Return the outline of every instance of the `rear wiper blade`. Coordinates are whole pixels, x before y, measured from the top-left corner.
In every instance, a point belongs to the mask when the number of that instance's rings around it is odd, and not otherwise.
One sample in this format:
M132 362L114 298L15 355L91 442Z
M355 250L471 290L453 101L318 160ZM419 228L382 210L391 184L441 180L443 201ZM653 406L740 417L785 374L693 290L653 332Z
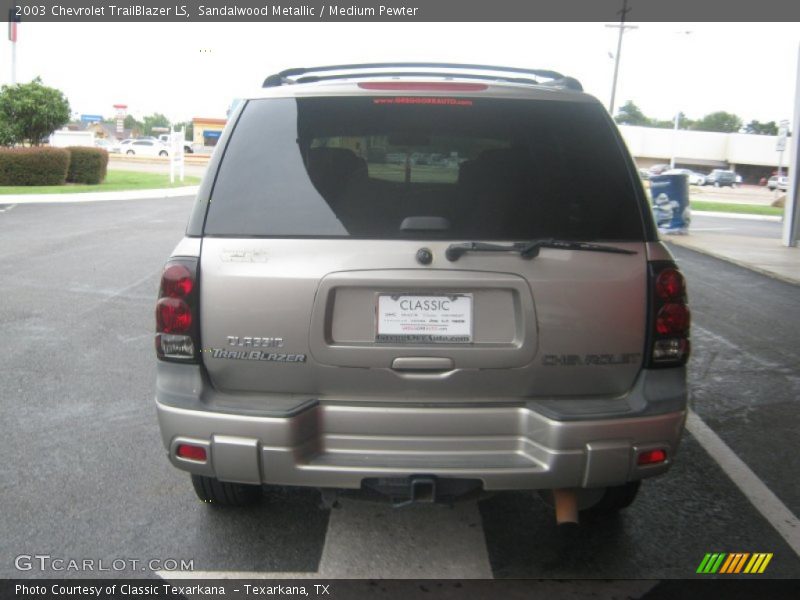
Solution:
M455 261L468 252L518 252L524 258L529 259L538 256L540 249L545 248L625 254L630 255L638 253L635 251L622 248L591 243L561 240L549 238L522 242L516 242L510 245L504 245L481 242L452 243L446 250L445 255L450 262Z

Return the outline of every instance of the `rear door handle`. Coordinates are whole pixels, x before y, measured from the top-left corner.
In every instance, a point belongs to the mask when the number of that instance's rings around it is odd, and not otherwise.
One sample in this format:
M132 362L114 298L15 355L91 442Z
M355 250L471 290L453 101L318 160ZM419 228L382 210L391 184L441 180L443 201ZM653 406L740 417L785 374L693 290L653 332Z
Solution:
M453 359L445 357L398 357L393 360L392 365L392 369L400 371L447 371L454 369L454 363Z

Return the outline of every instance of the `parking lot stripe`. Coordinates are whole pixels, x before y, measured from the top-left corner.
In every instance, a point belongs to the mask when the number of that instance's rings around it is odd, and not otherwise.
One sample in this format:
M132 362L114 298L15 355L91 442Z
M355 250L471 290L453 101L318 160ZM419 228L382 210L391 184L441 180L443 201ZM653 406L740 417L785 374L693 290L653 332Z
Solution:
M340 507L331 511L327 534L319 569L321 577L356 578L366 575L377 578L458 578L493 578L479 511L475 501L458 502L452 507L435 504L416 504L396 510L387 504L344 498L340 500Z
M800 521L781 501L708 425L695 413L695 412L690 410L687 419L687 429L760 513L784 539L799 557L800 555Z

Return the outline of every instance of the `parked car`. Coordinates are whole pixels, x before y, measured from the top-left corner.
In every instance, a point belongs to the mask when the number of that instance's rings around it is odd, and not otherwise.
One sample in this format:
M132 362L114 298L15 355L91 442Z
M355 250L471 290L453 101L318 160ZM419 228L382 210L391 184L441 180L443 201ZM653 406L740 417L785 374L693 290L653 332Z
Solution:
M170 134L161 134L158 138L159 141L169 147L171 146ZM183 145L185 154L193 154L194 150L190 142L185 140Z
M115 145L113 141L107 139L101 138L97 138L99 139L95 139L95 147L103 149L110 153L114 152L119 150L115 150Z
M169 155L169 148L157 140L149 139L135 139L123 147L122 151L127 155L153 156L166 157Z
M767 182L767 187L772 191L777 189L780 191L788 191L788 176L771 176Z
M713 169L706 177L706 185L713 185L717 187L725 186L736 187L736 174L731 170Z
M439 502L482 490L552 490L559 522L576 521L578 509L614 513L633 502L641 480L666 472L675 459L687 409L686 363L689 353L689 314L684 277L658 234L631 159L604 106L573 79L550 71L516 69L501 83L485 79L498 67L390 64L291 70L272 76L232 113L199 191L186 232L164 267L156 305L157 409L163 442L172 465L190 473L196 495L207 503L237 505L256 500L263 485L307 486L326 490L371 488L399 501ZM460 158L412 165L412 155ZM574 167L592 164L574 186ZM388 163L386 156L404 155L403 164Z
M687 176L690 185L696 185L700 186L705 185L706 181L705 175L692 171L689 169L680 168L676 169L672 169L668 170L663 173L664 175L677 174L682 174Z

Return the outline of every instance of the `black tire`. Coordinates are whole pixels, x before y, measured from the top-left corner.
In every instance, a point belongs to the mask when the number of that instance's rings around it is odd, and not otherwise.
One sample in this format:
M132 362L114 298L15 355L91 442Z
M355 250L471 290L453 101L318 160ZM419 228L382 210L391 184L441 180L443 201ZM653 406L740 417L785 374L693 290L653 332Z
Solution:
M168 156L168 153L165 151L160 151L159 154L160 157L164 157Z
M198 498L205 503L222 506L246 506L257 502L261 496L261 486L222 482L214 478L193 474L191 476L193 487Z
M125 153L128 155L135 155L135 152L133 150L129 150Z
M636 498L640 485L641 481L635 481L619 486L608 487L599 502L591 507L581 511L581 515L589 517L609 516L615 514L631 505Z

